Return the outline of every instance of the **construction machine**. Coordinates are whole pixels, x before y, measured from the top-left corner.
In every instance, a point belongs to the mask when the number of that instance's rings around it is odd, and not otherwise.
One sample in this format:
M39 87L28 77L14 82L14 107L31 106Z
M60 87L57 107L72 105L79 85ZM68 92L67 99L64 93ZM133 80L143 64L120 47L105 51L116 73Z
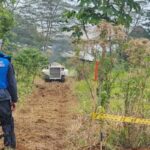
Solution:
M58 81L65 82L66 77L68 74L68 69L67 69L62 65L56 62L52 62L54 63L48 64L50 65L46 68L42 70L42 75L45 81Z

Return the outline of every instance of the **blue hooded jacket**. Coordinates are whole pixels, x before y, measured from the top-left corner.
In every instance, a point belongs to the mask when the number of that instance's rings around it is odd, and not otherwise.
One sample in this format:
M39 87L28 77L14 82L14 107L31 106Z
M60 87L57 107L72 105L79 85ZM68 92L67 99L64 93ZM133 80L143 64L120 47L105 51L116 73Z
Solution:
M14 69L11 63L11 58L9 56L5 55L2 53L0 53L0 101L11 100L13 102L17 102L18 97L17 96L17 89L15 76Z

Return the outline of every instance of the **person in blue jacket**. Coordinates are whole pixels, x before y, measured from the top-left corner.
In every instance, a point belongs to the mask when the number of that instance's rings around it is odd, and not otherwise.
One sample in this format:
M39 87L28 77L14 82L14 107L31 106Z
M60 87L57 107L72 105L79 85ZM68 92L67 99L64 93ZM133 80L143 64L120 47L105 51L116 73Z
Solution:
M17 94L17 87L14 70L13 66L11 62L11 58L8 56L0 52L0 124L1 124L4 135L4 144L5 148L3 149L15 149L16 147L16 139L14 129L14 120L11 112L15 110L16 103L18 99Z

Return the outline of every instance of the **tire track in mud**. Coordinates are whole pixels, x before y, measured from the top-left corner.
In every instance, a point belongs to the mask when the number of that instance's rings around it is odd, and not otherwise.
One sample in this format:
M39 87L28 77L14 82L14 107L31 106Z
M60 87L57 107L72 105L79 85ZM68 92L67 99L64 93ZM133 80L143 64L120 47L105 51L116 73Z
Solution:
M25 103L21 104L18 109L15 113L16 127L17 140L18 146L17 150L68 150L69 148L69 142L66 135L67 135L67 129L69 126L69 122L70 124L73 114L73 110L76 105L76 99L74 95L73 95L68 82L64 83L54 82L46 83L43 81L38 82L40 83L36 83L36 88L31 96L27 99Z

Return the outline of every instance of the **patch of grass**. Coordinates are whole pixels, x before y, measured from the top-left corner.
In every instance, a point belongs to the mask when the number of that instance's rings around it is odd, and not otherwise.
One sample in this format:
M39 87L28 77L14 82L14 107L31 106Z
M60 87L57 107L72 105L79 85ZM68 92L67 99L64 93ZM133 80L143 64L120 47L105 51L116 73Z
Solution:
M111 99L109 104L110 112L113 112L115 114L119 114L117 113L121 114L123 112L124 108L124 104L122 100L116 99Z
M84 113L90 113L92 111L92 107L91 98L90 91L87 85L86 81L82 80L83 81L77 81L75 85L75 92L78 98L80 104L79 108L79 112Z
M32 91L33 83L28 80L28 82L24 80L19 80L17 83L18 93L19 97L19 101L21 104L24 100L25 101L27 95L29 95Z

